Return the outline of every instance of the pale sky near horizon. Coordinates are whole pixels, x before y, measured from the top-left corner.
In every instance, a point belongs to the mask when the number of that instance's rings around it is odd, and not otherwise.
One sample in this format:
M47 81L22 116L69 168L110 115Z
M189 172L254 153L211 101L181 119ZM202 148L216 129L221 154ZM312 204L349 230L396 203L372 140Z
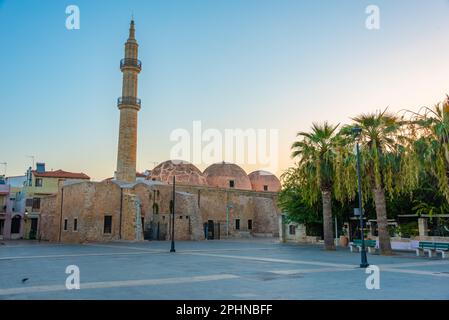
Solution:
M130 17L134 14L143 69L139 77L139 96L142 100L142 109L139 114L137 170L142 171L169 158L174 143L169 140L170 132L181 127L192 132L193 121L201 120L203 129L279 129L279 164L275 173L279 175L293 162L290 158L290 145L295 139L296 132L308 130L313 122L349 123L351 116L389 106L390 110L415 109L440 102L449 91L449 0L443 0L319 0L175 0L167 1L129 0L125 1L81 0L64 1L0 0L0 28L2 68L0 72L0 113L2 136L0 140L0 163L8 162L7 175L21 175L32 162L26 155L34 155L36 160L46 162L47 168L88 173L95 181L112 176L116 166L119 114L115 101L121 94L122 75L118 67L128 33ZM76 5L80 8L81 30L66 30L67 5ZM365 29L367 5L377 5L380 9L380 30ZM259 166L241 165L248 173ZM194 163L202 170L206 167L201 163ZM0 164L0 175L5 169Z

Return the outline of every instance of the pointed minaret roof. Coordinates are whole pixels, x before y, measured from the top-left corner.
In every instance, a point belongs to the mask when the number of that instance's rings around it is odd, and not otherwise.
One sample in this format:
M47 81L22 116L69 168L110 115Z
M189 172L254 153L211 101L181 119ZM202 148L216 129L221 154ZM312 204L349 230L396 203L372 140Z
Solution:
M135 40L135 26L134 19L132 19L130 24L129 35L129 39L131 39Z

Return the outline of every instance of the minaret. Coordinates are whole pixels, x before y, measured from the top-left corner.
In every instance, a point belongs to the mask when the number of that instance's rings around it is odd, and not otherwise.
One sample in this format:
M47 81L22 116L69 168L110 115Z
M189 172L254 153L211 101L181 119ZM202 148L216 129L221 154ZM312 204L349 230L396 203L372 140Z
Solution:
M141 101L137 97L138 75L141 70L141 63L138 59L138 45L135 38L135 33L134 20L132 20L130 26L129 37L125 45L125 58L121 60L120 67L123 74L123 79L122 96L118 100L118 107L120 111L120 120L118 150L116 178L118 180L128 182L135 182L136 178L136 164L137 142L137 126L138 112L141 107Z

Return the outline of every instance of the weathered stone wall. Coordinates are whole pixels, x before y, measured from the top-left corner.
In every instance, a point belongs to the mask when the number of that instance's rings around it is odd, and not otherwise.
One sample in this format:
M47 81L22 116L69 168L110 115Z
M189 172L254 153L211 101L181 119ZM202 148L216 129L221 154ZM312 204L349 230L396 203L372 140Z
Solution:
M272 198L254 197L254 221L255 219L254 228L254 233L267 234L271 234L276 237L279 236L278 223L280 212Z
M99 182L87 182L64 186L58 196L62 202L61 241L71 243L79 243L91 241L107 241L119 239L120 219L120 198L121 191L119 186L109 181ZM112 222L111 233L104 233L104 220L106 215L112 216ZM77 230L74 230L74 220L77 219ZM64 221L67 220L67 230L64 230Z
M228 218L229 220L229 237L239 237L244 232L259 233L270 234L277 237L279 233L278 222L278 218L280 211L276 204L277 198L277 193L267 192L259 192L221 188L186 186L182 186L177 186L177 189L185 191L195 195L198 202L202 218L204 223L211 219L216 223L220 223L220 237L224 239L228 230ZM236 219L240 219L240 230L236 230ZM248 220L252 220L252 230L248 230Z
M141 215L144 220L144 224L150 223L153 219L153 206L155 195L152 188L142 183L138 183L130 192L134 193L138 198L141 204ZM157 200L157 193L156 198Z
M78 243L92 241L139 240L152 224L162 223L166 229L165 240L170 238L170 202L172 198L172 186L148 183L138 183L133 186L120 186L111 180L101 182L86 182L65 186L54 199L46 204L41 230L41 236L53 241L59 241L59 231L61 226L61 242ZM260 234L278 236L278 216L280 212L276 205L276 193L247 191L240 190L199 186L187 186L177 185L176 202L175 237L178 240L199 240L204 239L204 225L210 220L214 221L215 238L225 238L228 230L230 238ZM110 234L104 234L104 218L107 214L112 216L112 229ZM240 230L236 228L236 219L240 219ZM67 220L68 230L63 230L65 218ZM74 230L74 219L77 219L78 230ZM136 233L138 225L142 225L142 231ZM252 230L248 229L250 219L252 223ZM62 221L61 218L61 199L62 201ZM136 201L141 205L136 207Z
M134 194L127 193L123 194L122 211L122 221L121 240L134 241L143 241L143 231L142 227L141 218L142 207L139 198Z
M51 241L53 242L58 241L59 230L58 227L58 220L59 216L57 213L57 195L48 196L41 199L40 216L39 227L39 231L40 239L46 241Z

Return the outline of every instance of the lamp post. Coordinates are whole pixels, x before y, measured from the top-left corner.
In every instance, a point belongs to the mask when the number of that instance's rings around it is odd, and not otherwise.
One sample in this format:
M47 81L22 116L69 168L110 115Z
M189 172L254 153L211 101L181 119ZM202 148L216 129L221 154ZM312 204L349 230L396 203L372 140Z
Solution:
M175 249L174 235L175 219L175 185L176 181L175 180L175 176L173 176L173 185L172 204L172 221L171 243L171 247L170 252L176 252Z
M358 198L360 213L360 218L361 240L361 261L360 268L367 268L369 265L367 259L364 237L364 216L362 204L362 192L360 166L360 152L359 147L360 137L362 130L361 128L356 126L351 130L354 135L356 143L357 170L358 184Z

